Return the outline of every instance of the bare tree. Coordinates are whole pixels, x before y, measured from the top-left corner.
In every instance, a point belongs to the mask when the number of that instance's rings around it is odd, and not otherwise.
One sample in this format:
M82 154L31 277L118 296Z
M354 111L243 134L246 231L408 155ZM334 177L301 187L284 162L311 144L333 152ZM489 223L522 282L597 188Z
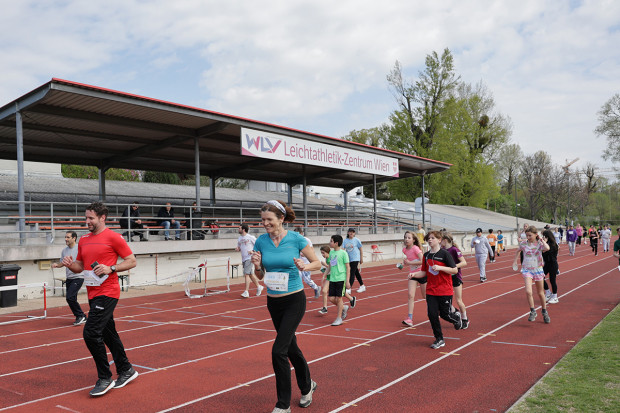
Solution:
M511 194L513 189L514 180L519 171L520 165L522 164L524 155L519 145L517 144L511 144L502 147L494 163L497 175L500 178L501 182L505 189L506 193Z
M545 206L546 196L546 192L548 188L548 184L549 174L552 169L552 162L550 157L545 151L539 151L534 154L526 156L520 168L520 174L523 187L523 192L526 199L529 210L530 219L535 219Z
M620 93L616 93L613 97L608 100L602 107L598 113L599 126L596 127L595 132L598 136L606 136L608 145L603 154L603 158L607 160L611 159L614 162L620 162Z

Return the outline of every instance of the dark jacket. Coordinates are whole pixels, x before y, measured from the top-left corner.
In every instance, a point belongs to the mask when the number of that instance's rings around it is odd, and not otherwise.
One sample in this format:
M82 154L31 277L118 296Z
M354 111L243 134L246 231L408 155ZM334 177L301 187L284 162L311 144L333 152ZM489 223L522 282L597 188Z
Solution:
M134 224L136 220L140 218L140 215L139 208L134 210L131 206L128 206L124 211L122 215L122 217L126 217L119 220L120 227L125 229L129 228L129 224L128 215L132 218L134 218L135 219L131 219L131 225L133 229L135 226Z
M174 211L171 207L169 211L165 207L161 207L158 212L158 213L157 217L162 219L158 219L161 226L162 225L164 221L172 221L173 218L174 220Z

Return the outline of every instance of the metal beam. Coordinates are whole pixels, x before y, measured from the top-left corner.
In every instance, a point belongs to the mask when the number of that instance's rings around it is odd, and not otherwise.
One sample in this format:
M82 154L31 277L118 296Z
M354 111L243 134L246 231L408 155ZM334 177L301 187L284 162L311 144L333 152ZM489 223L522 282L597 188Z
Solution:
M25 201L24 178L24 165L23 142L22 115L18 104L15 105L16 123L16 142L18 182L18 199L19 205L18 204L19 217L20 245L25 244L25 233L23 232L25 229Z
M128 127L138 129L149 130L193 137L195 136L195 130L191 128L180 127L166 124L135 119L127 118L119 116L101 114L93 112L67 108L63 108L44 104L40 104L29 109L30 112L54 116L84 120L99 123Z

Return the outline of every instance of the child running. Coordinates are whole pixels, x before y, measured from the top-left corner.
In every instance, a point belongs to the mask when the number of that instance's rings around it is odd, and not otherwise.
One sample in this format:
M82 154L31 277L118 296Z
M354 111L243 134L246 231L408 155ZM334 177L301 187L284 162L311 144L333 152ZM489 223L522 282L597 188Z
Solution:
M618 227L617 230L617 234L619 238L614 242L613 251L614 249L613 256L619 259L618 271L619 269L620 271L620 227Z
M505 251L504 244L504 238L503 234L501 230L498 230L497 237L497 250L496 254L499 258L501 252Z
M323 299L323 306L318 312L323 315L328 313L327 307L329 288L329 281L325 274L328 266L327 262L331 250L329 246L322 246L320 249L321 256L324 258L321 261L323 274L321 291ZM356 304L356 297L349 294L349 289L345 289L345 297L349 300L350 304L350 308L354 308Z
M445 250L440 248L441 235L439 231L430 231L425 238L430 250L424 254L422 266L420 271L411 275L412 278L420 279L428 276L427 289L427 297L426 295L428 317L432 328L435 339L434 343L430 347L433 349L438 349L445 346L439 317L453 324L458 331L462 326L461 314L457 311L452 311L452 297L454 293L451 274L456 274L458 270L451 255Z
M406 231L404 235L404 247L402 251L405 256L402 264L410 266L409 275L419 271L422 261L422 250L417 236L414 236L410 231ZM426 298L426 277L422 279L414 279L408 276L408 317L401 322L406 326L413 327L412 319L413 315L415 300L415 294L419 283L422 296L422 298Z
M456 264L458 270L457 274L452 275L452 283L454 291L454 297L459 308L462 320L462 329L467 329L469 325L469 321L467 316L465 304L462 299L462 286L463 284L461 268L465 267L467 263L453 238L450 233L447 232L442 235L441 246L449 252Z
M524 279L526 295L530 308L530 313L527 321L534 321L537 315L534 303L532 288L532 284L535 283L539 299L541 303L543 318L545 323L550 323L550 318L546 308L544 288L544 276L542 252L549 250L549 245L538 236L537 229L533 226L529 226L526 230L526 240L519 243L519 247L516 253L513 264L513 268L518 268L517 259L523 251L523 260L521 272Z
M549 276L549 280L551 285L551 289L550 291L546 280L544 281L545 295L547 303L552 304L558 303L556 278L559 273L559 270L557 258L559 247L553 234L549 229L542 232L543 238L549 246L549 250L542 253L544 263L543 270L545 274Z
M493 253L489 253L490 262L492 263L495 262L496 245L497 239L498 237L493 233L493 229L488 229L489 235L487 235L487 239L491 248L492 252Z
M491 256L494 260L494 253L489 243L487 238L482 236L482 229L477 227L476 232L476 236L473 237L471 241L471 246L475 251L475 255L476 261L480 271L480 282L484 282L487 280L486 273L486 261L488 256Z
M348 305L343 305L343 300L342 298L345 294L345 281L350 275L349 257L346 251L341 248L343 240L339 234L331 236L329 247L333 249L329 254L327 264L327 268L325 273L329 282L329 298L332 303L337 306L337 317L331 326L340 326L346 318L349 307Z

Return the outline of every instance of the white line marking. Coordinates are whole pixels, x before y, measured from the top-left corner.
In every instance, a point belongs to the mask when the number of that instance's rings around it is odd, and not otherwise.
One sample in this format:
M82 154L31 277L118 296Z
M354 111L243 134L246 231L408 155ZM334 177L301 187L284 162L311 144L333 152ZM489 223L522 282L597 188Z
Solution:
M545 348L552 348L554 349L558 347L554 346L536 345L535 344L515 343L508 342L492 341L492 343L501 344L514 345L523 346L527 346Z

